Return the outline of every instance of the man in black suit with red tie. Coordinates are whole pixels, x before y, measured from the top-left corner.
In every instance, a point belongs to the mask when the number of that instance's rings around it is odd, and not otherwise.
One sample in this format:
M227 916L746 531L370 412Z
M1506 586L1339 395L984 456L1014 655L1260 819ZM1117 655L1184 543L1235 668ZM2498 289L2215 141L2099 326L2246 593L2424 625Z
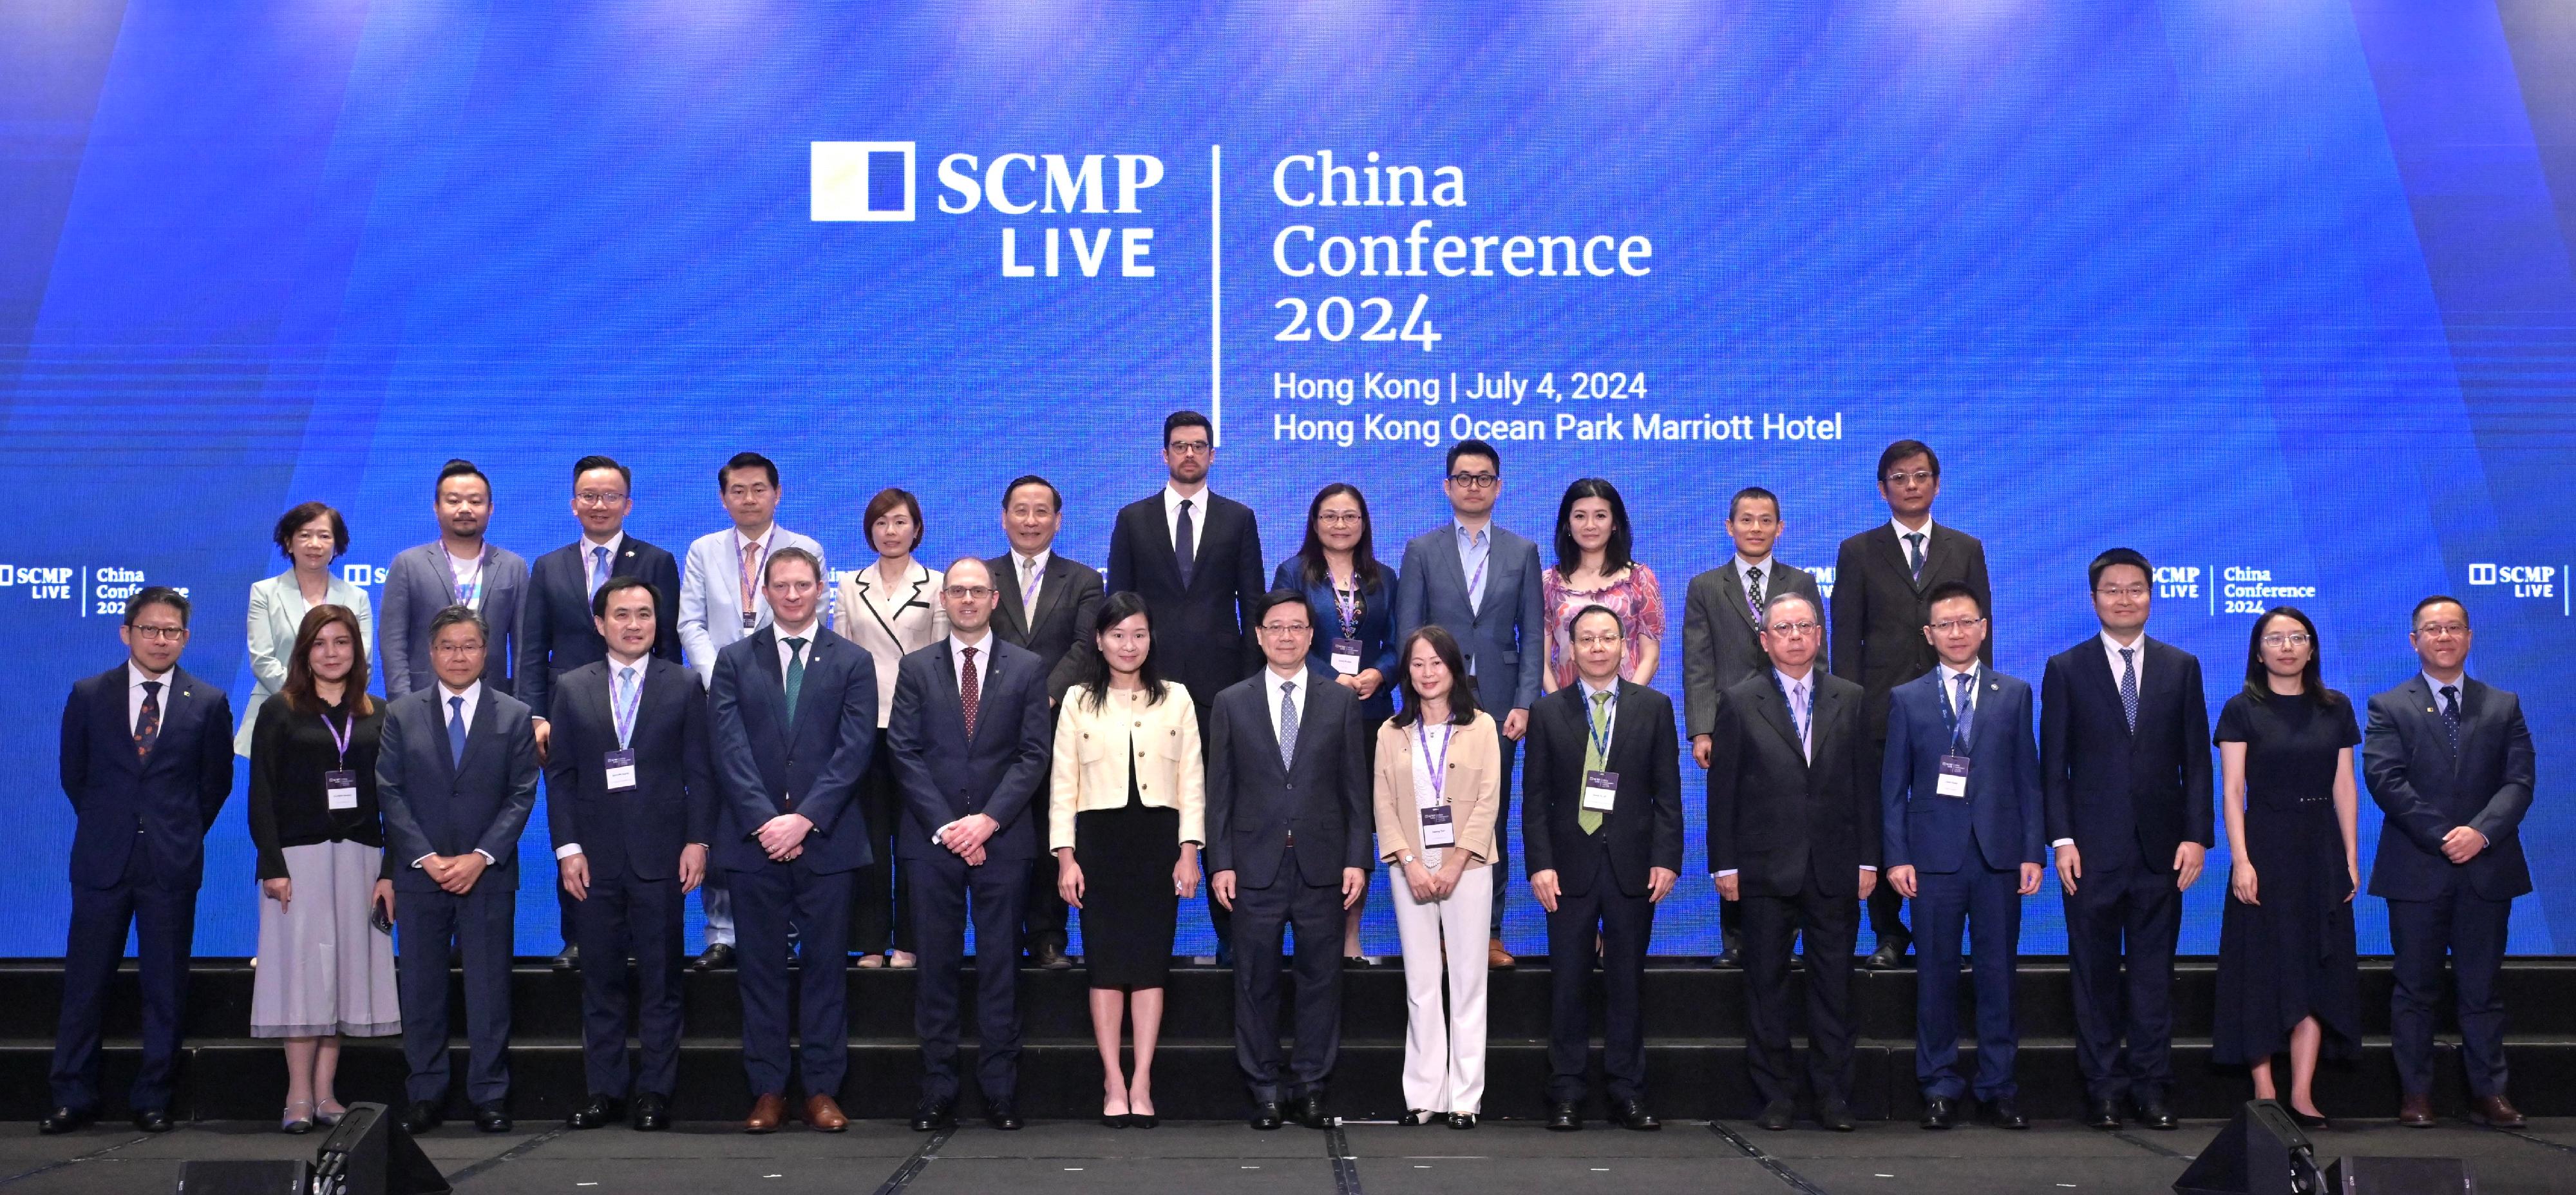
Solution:
M1254 608L1267 589L1256 518L1249 506L1215 494L1207 488L1214 448L1210 420L1195 411L1179 411L1164 421L1162 453L1170 481L1162 492L1122 507L1114 523L1109 551L1108 590L1137 593L1145 600L1153 626L1157 666L1191 693L1204 743L1217 694L1261 668L1261 657L1251 632L1256 620ZM1211 885L1206 896L1220 965L1232 965L1230 918Z
M1865 771L1875 785L1883 755L1891 690L1932 670L1938 657L1923 633L1928 624L1927 595L1939 584L1954 581L1967 585L1982 609L1993 609L1984 547L1977 538L1933 522L1930 511L1941 485L1939 458L1928 445L1908 438L1889 445L1878 460L1878 488L1890 511L1890 521L1850 537L1840 544L1831 603L1831 673L1861 685L1871 750ZM1876 945L1867 963L1876 970L1901 966L1912 938L1901 918L1902 899L1891 885L1879 885L1867 904ZM1990 668L1995 654L1991 634L1979 657Z
M188 637L189 599L170 587L151 585L127 600L120 633L130 657L116 668L74 684L61 721L60 782L78 817L69 866L72 898L57 1038L50 1078L55 1107L38 1125L45 1135L76 1131L96 1118L101 1100L100 1021L130 927L136 930L143 1011L142 1059L128 1096L135 1127L153 1133L169 1131L173 1068L180 1041L197 897L203 874L203 839L233 785L230 708L224 693L176 667Z

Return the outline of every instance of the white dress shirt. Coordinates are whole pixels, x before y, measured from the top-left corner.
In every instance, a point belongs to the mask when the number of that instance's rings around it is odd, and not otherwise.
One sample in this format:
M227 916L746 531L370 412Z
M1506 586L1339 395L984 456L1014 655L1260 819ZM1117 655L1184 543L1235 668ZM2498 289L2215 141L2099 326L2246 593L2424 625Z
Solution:
M1761 609L1767 598L1776 594L1776 553L1757 559L1746 558L1739 552L1735 557L1740 586L1744 588L1752 608ZM1762 570L1759 586L1751 582L1749 574L1754 569Z
M1051 549L1043 549L1032 555L1023 555L1014 550L1011 554L1016 572L1010 582L1021 593L1024 621L1032 616L1043 590L1045 570L1052 557Z
M822 626L819 616L801 629L792 630L783 624L775 624L776 650L783 677L793 658L801 653L791 649L786 640L791 637L802 638L801 657L810 667L813 656L813 649Z
M1977 703L1978 665L1972 664L1964 672L1952 669L1949 665L1943 663L1936 666L1940 676L1940 692L1946 708L1953 708L1947 703L1955 703L1958 699L1957 678L1963 675L1969 678L1969 695L1963 711L1972 718Z
M462 690L451 688L441 679L435 688L439 730L438 749L446 749L445 729L451 717L460 717L469 730L475 718L483 688L482 682L478 679ZM496 864L498 859L478 846L473 853L482 855L487 865ZM420 869L430 856L426 854L412 861L411 866ZM452 699L461 697L464 701L460 711L451 704Z
M1301 731L1305 722L1306 694L1311 685L1311 678L1301 660L1297 670L1292 676L1283 676L1274 669L1265 667L1262 673L1265 708L1271 721L1275 741L1284 741L1284 732L1280 714L1280 697L1283 685L1288 687L1289 700L1296 710Z
M649 672L648 657L640 657L631 661L620 661L613 651L606 658L609 675L609 701L613 716L619 704L619 672L629 668L634 669L635 700L640 711L640 690ZM584 853L581 845L576 841L557 848L554 855L558 860Z
M1919 534L1924 537L1921 545L1926 567L1929 565L1932 542L1933 521L1927 513L1923 525L1918 528L1909 528L1901 521L1891 517L1890 525L1897 536L1901 556L1911 563L1911 558L1906 551L1910 542L1906 537Z
M1435 800L1434 794L1439 791L1434 782L1433 762L1435 758L1445 761L1454 726L1446 721L1435 725L1417 718L1417 729L1421 737L1412 753L1412 789L1417 805L1415 817L1420 818L1420 808L1433 804L1455 804L1443 793ZM1415 858L1428 869L1438 869L1444 862L1442 852L1448 848L1426 847ZM1453 834L1460 828L1453 825Z
M1582 711L1588 743L1589 739L1594 695L1607 693L1613 699L1608 703L1604 731L1602 737L1602 753L1606 762L1611 744L1615 742L1617 707L1617 691L1615 678L1608 688L1596 688L1589 680L1578 677L1578 685L1583 691L1583 702Z
M580 551L587 590L593 592L611 576L622 551L624 534L622 528L603 541L592 540L585 532L578 546ZM599 565L596 549L607 548L606 571L598 571Z
M1204 541L1208 506L1213 494L1212 489L1204 485L1194 494L1184 495L1168 482L1162 495L1166 519L1168 541L1177 546L1180 503L1185 500L1190 501L1193 532L1193 560Z
M964 640L952 634L950 638L952 661L957 671L956 681L962 694L966 686L968 673L971 668L979 695L983 690L985 680L989 673L995 637L988 626L982 638L972 641ZM971 648L975 653L970 665L964 651Z
M138 726L146 693L143 684L148 681L159 684L159 706L165 722L172 694L170 680L176 668L157 674L146 672L140 664L129 657L128 715L127 726L130 735Z

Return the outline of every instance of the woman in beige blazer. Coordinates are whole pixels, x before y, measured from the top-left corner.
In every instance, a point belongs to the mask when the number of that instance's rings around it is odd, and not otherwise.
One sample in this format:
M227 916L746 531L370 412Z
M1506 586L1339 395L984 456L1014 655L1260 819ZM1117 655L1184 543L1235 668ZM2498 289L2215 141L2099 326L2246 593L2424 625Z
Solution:
M331 603L349 608L363 625L365 650L371 660L376 657L377 625L366 590L334 574L329 566L347 550L349 534L340 512L324 503L312 500L288 510L276 524L272 539L291 565L286 572L255 582L249 589L246 632L247 654L257 682L235 738L236 755L249 757L258 712L283 686L303 618L312 607Z
M889 487L870 500L864 519L877 561L842 576L838 586L835 630L871 654L877 686L877 722L882 733L889 721L901 657L947 637L950 628L940 597L944 574L913 559L925 531L917 499L907 491ZM895 835L901 806L888 750L875 750L855 794L872 842L875 863L854 872L851 940L862 968L914 966L913 936L896 869Z
M1495 721L1477 708L1459 646L1447 630L1431 624L1409 634L1398 652L1402 710L1379 730L1375 768L1375 817L1378 845L1390 868L1410 1011L1403 1078L1407 1125L1442 1119L1453 1129L1474 1128L1484 1088L1489 931L1502 766ZM1443 1004L1444 955L1447 984L1446 1013Z
M1097 647L1084 680L1067 690L1060 707L1049 788L1049 843L1058 860L1058 891L1069 907L1080 911L1093 1027L1105 1070L1103 1123L1112 1127L1154 1127L1151 1074L1179 900L1194 896L1200 880L1199 848L1203 840L1203 760L1194 705L1184 685L1162 681L1153 663L1150 621L1141 597L1122 591L1104 600L1094 625ZM1132 1014L1135 1068L1132 1079L1120 1071L1121 1022Z

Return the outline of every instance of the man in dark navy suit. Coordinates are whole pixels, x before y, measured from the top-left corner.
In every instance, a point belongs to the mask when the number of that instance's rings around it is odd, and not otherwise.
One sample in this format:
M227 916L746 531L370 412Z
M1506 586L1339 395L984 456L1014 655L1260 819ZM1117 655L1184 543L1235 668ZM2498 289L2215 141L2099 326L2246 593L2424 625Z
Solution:
M611 577L592 599L608 658L567 673L553 690L552 747L547 765L549 827L563 889L576 901L575 923L582 950L584 1055L589 1100L567 1117L570 1127L590 1130L622 1117L633 1088L634 1129L651 1132L667 1127L669 1102L676 1082L682 1021L683 898L705 878L716 801L709 759L705 697L692 668L648 655L658 636L657 596L641 577ZM627 961L633 959L638 996L636 1033L642 1044L640 1075L629 1072Z
M2386 900L2396 957L2391 1040L2402 1086L2401 1122L2412 1127L2431 1127L2435 1013L2446 957L2452 974L2473 1121L2496 1127L2522 1127L2526 1121L2508 1100L2503 1008L2497 990L2512 899L2534 890L2518 830L2533 798L2536 753L2516 695L2465 676L2471 633L2466 606L2451 597L2435 595L2415 607L2410 637L2423 666L2420 674L2371 699L2362 761L2370 792L2385 814L2369 892Z
M540 771L530 709L484 681L489 635L481 615L468 606L449 606L433 617L428 643L435 683L387 704L378 757L378 793L400 920L396 960L405 1053L410 1069L402 1125L418 1133L439 1125L450 1085L448 981L452 956L462 953L470 1050L466 1092L481 1132L509 1132L507 1059L519 837L534 804Z
M915 1009L924 1067L915 1131L954 1127L960 972L971 896L978 984L979 1080L988 1124L1005 1131L1021 1128L1015 1105L1020 1036L1017 940L1042 813L1031 810L1050 764L1053 718L1047 695L1047 671L1036 654L1003 641L991 625L999 599L984 561L965 556L948 567L940 599L949 618L950 636L902 657L886 737L903 810L896 840L921 955Z
M771 552L762 572L774 622L718 652L709 695L710 732L720 797L714 855L734 894L745 1067L756 1098L743 1130L770 1133L783 1121L792 1060L801 1062L804 1120L813 1130L838 1132L848 1124L836 1100L846 1070L848 937L853 871L872 862L868 830L854 805L853 790L877 745L876 684L870 654L820 624L824 588L821 562L811 552L791 545ZM791 1059L787 965L791 922L797 929L800 1057Z
M2108 1132L2122 1127L2122 1102L2148 1128L2172 1131L2178 1124L2164 1101L2171 1078L2171 986L2183 895L2202 872L2214 820L2208 719L2199 660L2143 633L2151 609L2152 571L2143 554L2117 547L2097 556L2088 568L2093 603L2102 632L2049 659L2042 682L2040 759L2047 832L2064 896L2078 1038L2077 1057L2087 1088L2085 1124Z
M142 1061L128 1099L136 1127L154 1133L171 1129L172 1070L180 1041L196 904L203 873L203 839L233 785L230 708L224 693L176 667L188 638L189 600L173 588L150 585L128 599L119 633L130 658L110 671L75 683L62 715L60 781L78 817L69 868L72 896L57 1041L49 1078L56 1107L38 1125L46 1135L73 1131L95 1120L101 1101L100 1021L131 924L137 934L143 1012Z
M1355 695L1309 667L1313 617L1301 591L1280 588L1261 597L1253 617L1267 667L1217 695L1207 747L1209 780L1206 799L1209 879L1218 901L1233 914L1235 1036L1238 1061L1250 1087L1252 1128L1279 1129L1284 1112L1309 1128L1328 1129L1324 1090L1338 1054L1342 993L1340 944L1344 913L1366 891L1374 826L1366 734ZM1276 1030L1283 928L1295 925L1295 1045L1293 1057L1283 1058Z
M651 585L656 596L657 634L652 656L675 661L683 659L677 631L680 569L670 552L624 533L622 524L632 507L630 470L609 457L592 455L575 462L572 506L583 532L576 542L541 556L529 566L526 592L519 604L518 647L521 653L512 691L536 713L535 727L541 762L549 747L552 688L565 673L603 659L607 649L593 619L592 598L610 576L637 576ZM578 961L572 899L558 888L558 913L564 948L554 965L567 970Z
M1968 1084L1958 1075L1957 978L1962 922L1971 937L1976 998L1978 1059L1974 1087L1988 1123L2009 1130L2029 1127L2017 1106L2014 976L2022 897L2038 892L2044 868L2043 814L2030 686L1984 665L1977 654L1986 637L1986 613L1971 587L1947 581L1929 592L1927 636L1939 659L1933 671L1892 689L1881 781L1883 857L1887 882L1913 903L1918 969L1916 1070L1926 1107L1921 1127L1940 1131L1954 1126Z

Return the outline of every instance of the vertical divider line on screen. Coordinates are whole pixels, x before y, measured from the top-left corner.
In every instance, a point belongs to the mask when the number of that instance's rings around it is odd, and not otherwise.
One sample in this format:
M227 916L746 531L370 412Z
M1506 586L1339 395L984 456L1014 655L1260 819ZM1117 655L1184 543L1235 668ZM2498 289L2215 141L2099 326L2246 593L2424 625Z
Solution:
M1221 286L1222 262L1221 217L1221 145L1212 144L1210 148L1211 245L1210 301L1211 335L1210 358L1210 395L1211 447L1221 446L1224 422L1222 409Z

